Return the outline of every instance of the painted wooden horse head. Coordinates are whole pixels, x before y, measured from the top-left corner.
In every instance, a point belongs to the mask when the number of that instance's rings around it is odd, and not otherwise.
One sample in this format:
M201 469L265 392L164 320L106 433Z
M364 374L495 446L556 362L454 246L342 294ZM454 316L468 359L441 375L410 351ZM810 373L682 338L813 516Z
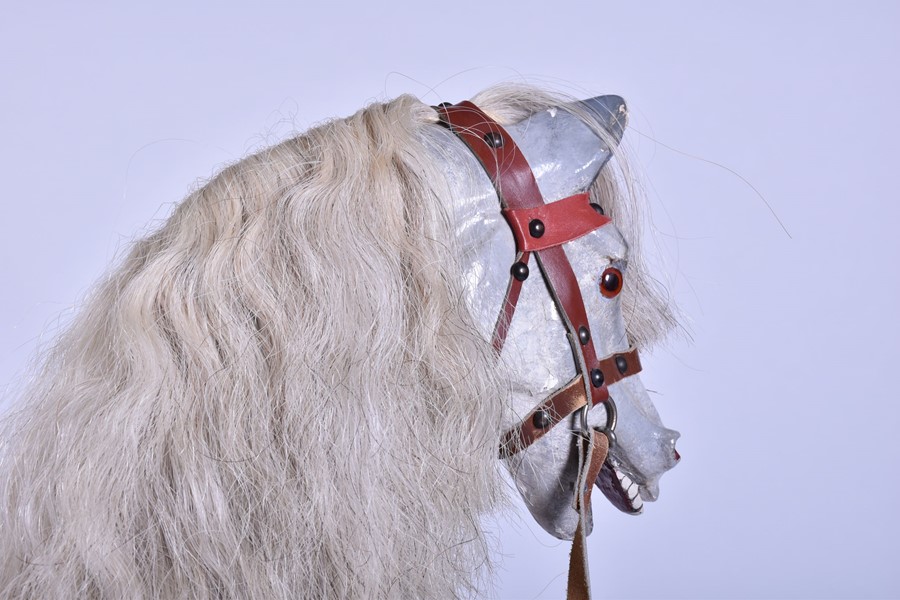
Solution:
M437 106L443 126L429 134L448 162L449 180L457 186L453 210L464 258L469 303L484 334L490 336L503 366L511 373L513 410L500 451L531 513L546 531L561 539L572 539L579 522L579 502L573 500L575 488L598 486L613 505L627 513L640 513L643 502L657 499L659 477L680 460L674 444L680 434L664 426L637 374L641 367L636 348L630 343L619 293L628 286L629 244L602 207L603 198L587 193L623 135L627 113L624 101L618 96L605 96L541 111L504 128L471 102ZM602 432L610 450L604 461L579 446L579 441L591 447L593 432ZM587 501L585 531L591 532L590 506Z

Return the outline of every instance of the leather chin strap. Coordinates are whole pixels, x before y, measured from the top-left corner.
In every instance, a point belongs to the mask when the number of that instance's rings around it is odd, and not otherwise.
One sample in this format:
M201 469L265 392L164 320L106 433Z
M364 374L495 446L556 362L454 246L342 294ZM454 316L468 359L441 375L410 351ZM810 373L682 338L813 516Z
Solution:
M544 280L564 322L578 372L572 380L533 409L522 421L503 436L500 447L500 458L506 458L526 448L576 411L582 411L582 429L579 438L579 463L574 508L580 513L570 560L568 595L570 599L589 599L590 595L585 540L585 530L593 485L606 458L610 440L605 432L587 429L586 411L602 402L608 402L607 415L614 414L607 386L641 370L636 348L598 360L578 282L562 246L609 223L610 219L590 205L588 193L580 193L546 205L528 162L505 129L469 101L453 105L445 103L437 107L441 122L462 140L480 161L497 191L503 215L510 226L516 242L516 254L505 299L495 326L492 343L498 355L502 350L524 281L529 275L528 261L533 254ZM615 426L608 417L608 431Z

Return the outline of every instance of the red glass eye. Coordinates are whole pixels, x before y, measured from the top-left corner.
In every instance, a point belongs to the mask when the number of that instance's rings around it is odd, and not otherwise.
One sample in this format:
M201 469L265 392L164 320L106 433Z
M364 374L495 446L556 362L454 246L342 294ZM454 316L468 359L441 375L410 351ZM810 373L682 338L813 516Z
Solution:
M600 291L603 296L609 298L615 297L621 291L623 284L623 277L621 271L615 268L611 267L605 270L601 276L600 283Z

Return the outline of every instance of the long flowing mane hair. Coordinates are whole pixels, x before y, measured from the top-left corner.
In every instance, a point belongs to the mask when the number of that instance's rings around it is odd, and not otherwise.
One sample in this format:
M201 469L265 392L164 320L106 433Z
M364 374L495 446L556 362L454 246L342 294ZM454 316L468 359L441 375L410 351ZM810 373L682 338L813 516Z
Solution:
M43 358L30 386L4 422L0 468L0 598L445 598L482 593L491 544L479 520L502 502L505 490L497 471L497 447L509 386L468 313L449 215L446 176L425 150L421 132L436 121L435 111L408 95L322 125L228 166L185 199L159 229L134 244L119 266L93 290L78 315ZM559 100L532 89L498 87L474 99L503 122L513 120ZM651 339L669 317L663 302L633 277L628 321L636 339ZM615 175L605 174L593 187L620 225L636 220Z

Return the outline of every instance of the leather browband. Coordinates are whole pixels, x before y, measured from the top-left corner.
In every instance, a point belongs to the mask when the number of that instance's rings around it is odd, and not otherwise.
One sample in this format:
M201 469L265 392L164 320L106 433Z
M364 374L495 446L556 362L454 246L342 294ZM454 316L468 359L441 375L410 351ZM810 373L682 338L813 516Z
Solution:
M517 248L523 251L534 251L547 249L581 237L609 223L610 218L597 212L589 203L589 194L581 193L544 205L528 209L504 209L502 212L513 232ZM545 225L545 233L539 237L532 236L529 231L529 224L538 221Z

